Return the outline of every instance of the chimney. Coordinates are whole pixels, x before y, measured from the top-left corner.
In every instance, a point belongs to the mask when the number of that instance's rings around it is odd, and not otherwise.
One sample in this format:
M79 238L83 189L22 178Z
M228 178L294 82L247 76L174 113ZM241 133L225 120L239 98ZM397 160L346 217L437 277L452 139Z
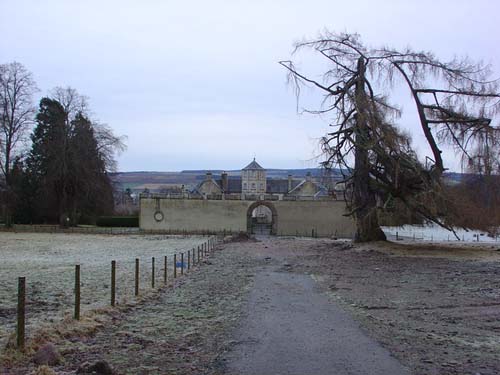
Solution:
M223 192L227 193L228 191L228 176L226 172L224 172L221 174L221 178L222 188Z
M206 175L206 180L208 181L212 180L212 174L211 172L207 172Z
M293 184L292 176L290 173L288 176L288 191L289 193L292 189L292 182Z
M306 181L309 182L312 180L311 172L307 172L306 177Z

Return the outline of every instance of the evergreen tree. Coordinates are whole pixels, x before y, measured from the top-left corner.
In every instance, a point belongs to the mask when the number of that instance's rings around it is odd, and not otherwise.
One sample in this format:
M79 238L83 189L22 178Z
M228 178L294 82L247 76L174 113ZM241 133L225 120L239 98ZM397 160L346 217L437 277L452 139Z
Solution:
M32 147L26 162L26 172L30 190L36 194L37 198L34 209L36 213L32 220L37 221L59 221L67 206L67 173L68 169L67 154L67 131L65 123L66 115L60 103L49 98L41 98L39 111L36 117L36 126L31 137Z
M81 113L78 113L72 123L73 132L70 142L70 158L75 165L72 169L72 174L71 179L74 183L74 187L75 199L73 199L73 210L72 217L75 218L83 216L93 216L111 212L113 208L113 192L112 185L106 170L106 164L98 144L92 122Z
M34 185L30 183L29 175L26 172L25 166L20 157L16 157L12 165L10 177L10 191L11 195L10 197L12 217L12 221L16 223L27 224L33 223L36 217L37 195L35 190L33 189Z
M113 208L112 186L107 173L106 156L100 150L99 140L96 136L94 125L82 112L77 112L73 119L69 119L70 114L59 101L48 98L42 98L36 120L37 124L32 136L32 149L26 161L26 173L23 192L37 196L33 209L32 221L58 222L62 225L76 224L82 216L94 216L111 212Z

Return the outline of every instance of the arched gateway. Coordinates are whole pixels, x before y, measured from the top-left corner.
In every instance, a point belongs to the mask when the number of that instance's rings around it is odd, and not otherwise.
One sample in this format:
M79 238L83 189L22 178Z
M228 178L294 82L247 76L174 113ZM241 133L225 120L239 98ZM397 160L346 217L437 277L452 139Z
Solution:
M274 204L268 201L256 201L249 206L247 210L247 232L251 234L255 233L256 228L269 226L269 234L273 235L277 235L277 224L278 216L277 211ZM263 213L263 219L260 223L261 218L257 215L255 213L260 207L264 208ZM270 210L270 222L267 220L265 212L266 210Z

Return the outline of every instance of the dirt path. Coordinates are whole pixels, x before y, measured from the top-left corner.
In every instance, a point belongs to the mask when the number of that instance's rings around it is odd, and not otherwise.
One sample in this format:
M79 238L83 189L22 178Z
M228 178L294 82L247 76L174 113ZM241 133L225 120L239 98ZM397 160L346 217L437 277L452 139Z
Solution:
M342 375L346 374L401 375L410 373L375 341L367 337L349 315L333 303L318 290L312 278L305 275L277 272L271 266L258 270L246 309L247 316L237 334L238 344L227 359L228 373L246 375L279 374L313 374L320 375L333 374Z

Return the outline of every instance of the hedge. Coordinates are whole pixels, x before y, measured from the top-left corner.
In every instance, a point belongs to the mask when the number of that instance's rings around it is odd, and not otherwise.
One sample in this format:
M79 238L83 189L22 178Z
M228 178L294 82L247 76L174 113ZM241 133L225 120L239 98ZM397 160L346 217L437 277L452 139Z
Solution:
M97 218L96 225L102 227L139 227L139 216L102 216Z

